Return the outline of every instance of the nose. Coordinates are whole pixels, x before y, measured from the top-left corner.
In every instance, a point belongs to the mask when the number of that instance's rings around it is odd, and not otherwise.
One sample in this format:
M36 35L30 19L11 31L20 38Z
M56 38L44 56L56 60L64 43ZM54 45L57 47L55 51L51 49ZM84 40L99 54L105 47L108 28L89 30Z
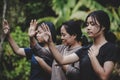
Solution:
M91 28L91 25L89 25L85 28L88 30L92 29Z
M61 39L63 39L63 36L61 36Z

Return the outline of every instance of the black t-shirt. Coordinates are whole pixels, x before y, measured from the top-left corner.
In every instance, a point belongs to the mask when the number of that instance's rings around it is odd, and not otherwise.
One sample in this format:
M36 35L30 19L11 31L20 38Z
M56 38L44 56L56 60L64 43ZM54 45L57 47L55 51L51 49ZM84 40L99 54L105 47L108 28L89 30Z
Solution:
M100 80L96 73L94 71L91 63L88 55L88 49L92 46L90 46L80 49L76 52L74 52L78 55L80 63L80 79L83 80ZM102 46L101 47L99 51L99 55L98 53L97 58L101 66L105 65L104 64L104 62L108 61L112 61L115 62L116 60L117 47L113 44L111 43L107 43Z

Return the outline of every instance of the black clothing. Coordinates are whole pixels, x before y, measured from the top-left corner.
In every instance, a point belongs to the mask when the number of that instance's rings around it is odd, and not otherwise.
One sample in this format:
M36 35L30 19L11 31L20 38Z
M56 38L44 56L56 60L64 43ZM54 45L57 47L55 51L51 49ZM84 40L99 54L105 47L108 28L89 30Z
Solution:
M78 50L76 53L79 58L80 64L80 80L100 80L98 76L94 71L90 60L88 54L88 50L91 46L90 44L88 47L84 47L84 48ZM105 65L104 64L104 62L108 61L112 61L115 62L116 60L117 47L113 44L108 42L109 43L107 43L100 47L99 54L98 53L97 58L101 66Z

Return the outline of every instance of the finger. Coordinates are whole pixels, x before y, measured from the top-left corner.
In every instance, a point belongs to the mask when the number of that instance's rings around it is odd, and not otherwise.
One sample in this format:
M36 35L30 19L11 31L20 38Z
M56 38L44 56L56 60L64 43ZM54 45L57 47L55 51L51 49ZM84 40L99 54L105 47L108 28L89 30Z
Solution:
M50 31L50 30L47 24L46 25L46 29L49 33Z
M8 29L9 31L9 26L7 20L4 19L2 24L3 28L4 29Z
M36 19L34 19L34 22L35 28L38 23Z
M46 32L47 30L48 32L49 28L47 24L44 24Z
M41 25L44 32L46 32L45 23L41 23L43 24Z
M88 51L89 55L91 52L89 49Z
M36 23L36 19L34 19L33 22L34 26Z
M33 22L36 22L36 19L34 19Z
M7 34L9 31L9 29L4 29L4 33Z
M92 55L92 50L91 47L88 51L89 55Z
M4 18L3 25L5 25L3 26L8 25L7 19L6 21Z
M35 35L40 31L36 30L35 33Z
M30 23L31 26L33 23L33 18Z

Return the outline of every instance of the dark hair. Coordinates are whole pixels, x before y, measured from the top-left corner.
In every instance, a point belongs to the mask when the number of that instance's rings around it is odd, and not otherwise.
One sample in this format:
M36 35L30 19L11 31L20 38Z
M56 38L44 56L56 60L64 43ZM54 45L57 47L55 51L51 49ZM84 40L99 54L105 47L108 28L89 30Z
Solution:
M81 26L82 28L83 22L82 20L70 20L68 21L63 23L62 26L63 24L68 34L72 35L76 35L76 39L77 41L81 41L83 44L87 43L87 38L84 38L86 37L82 35ZM83 40L84 39L86 40Z
M88 17L92 17L96 24L97 24L96 21L96 19L99 23L100 25L100 29L99 32L102 28L103 26L105 28L104 33L105 37L107 41L112 42L114 43L116 40L116 36L111 32L110 31L110 19L107 13L101 10L96 10L98 11L94 11L89 14L86 18L85 22L87 22Z
M43 23L47 24L50 30L52 37L53 42L55 43L56 41L56 30L54 24L51 22L42 22L38 24L38 27L40 27L42 23Z

